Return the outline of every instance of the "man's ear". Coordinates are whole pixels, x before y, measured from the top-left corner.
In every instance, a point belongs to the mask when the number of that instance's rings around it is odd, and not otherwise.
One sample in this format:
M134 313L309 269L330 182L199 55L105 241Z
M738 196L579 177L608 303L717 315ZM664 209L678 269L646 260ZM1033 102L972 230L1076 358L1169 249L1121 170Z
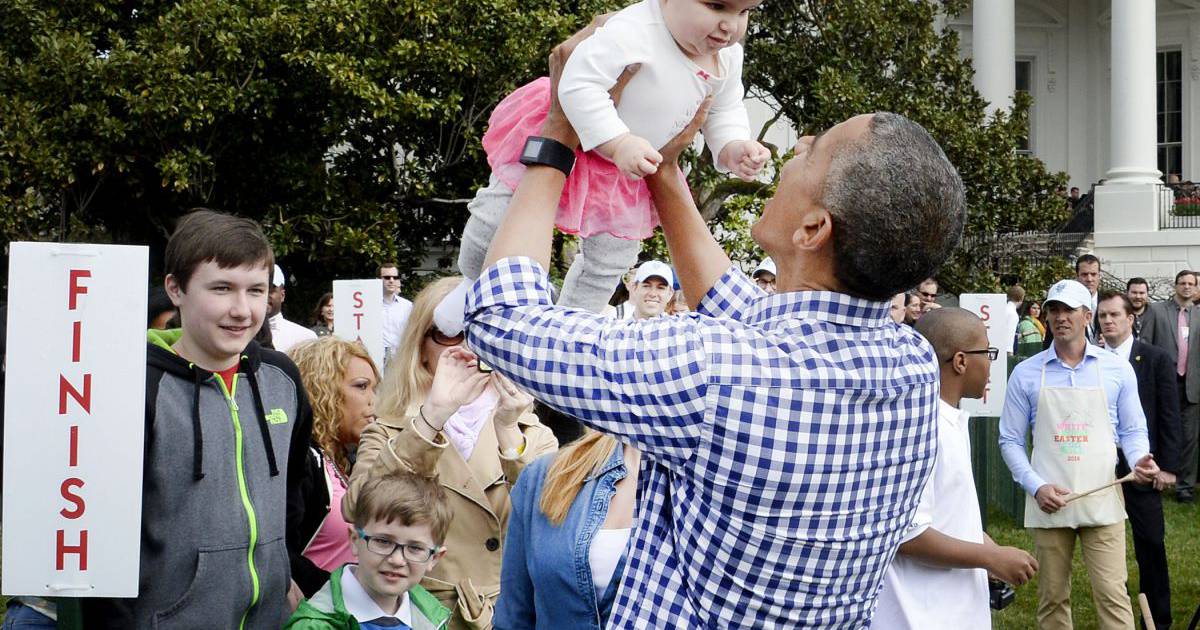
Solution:
M828 210L821 208L815 208L805 213L801 218L801 223L798 229L793 233L792 238L793 245L798 249L811 251L821 249L832 242L832 217Z

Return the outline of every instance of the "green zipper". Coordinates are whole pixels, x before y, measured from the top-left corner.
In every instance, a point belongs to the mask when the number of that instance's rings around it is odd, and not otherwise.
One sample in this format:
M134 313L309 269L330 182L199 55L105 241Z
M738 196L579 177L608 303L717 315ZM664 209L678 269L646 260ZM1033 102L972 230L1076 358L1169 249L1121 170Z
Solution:
M257 604L260 596L260 584L255 565L254 555L258 537L256 516L253 505L248 494L244 467L243 444L243 437L237 405L234 397L238 380L235 373L233 380L233 386L232 391L226 388L224 380L217 376L213 376L226 396L230 408L235 436L235 443L238 485L243 505L247 515L250 531L250 537L247 561L252 583L252 600L249 607L244 611L238 629L244 628L246 618L250 609Z

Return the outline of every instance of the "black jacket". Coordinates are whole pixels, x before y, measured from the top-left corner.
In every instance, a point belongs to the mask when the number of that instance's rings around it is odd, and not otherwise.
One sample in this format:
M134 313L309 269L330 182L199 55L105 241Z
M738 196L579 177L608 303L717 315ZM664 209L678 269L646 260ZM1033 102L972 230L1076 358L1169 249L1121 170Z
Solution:
M1150 448L1159 467L1169 472L1178 473L1180 464L1181 426L1175 367L1165 351L1140 340L1135 340L1129 357L1137 378L1139 397L1146 417Z

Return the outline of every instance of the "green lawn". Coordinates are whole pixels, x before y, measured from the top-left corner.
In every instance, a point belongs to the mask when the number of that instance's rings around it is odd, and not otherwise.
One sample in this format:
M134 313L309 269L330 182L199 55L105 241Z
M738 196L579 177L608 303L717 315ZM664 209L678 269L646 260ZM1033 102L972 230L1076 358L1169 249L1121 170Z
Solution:
M1200 556L1200 533L1195 525L1200 512L1196 505L1185 506L1164 498L1169 566L1171 577L1174 628L1185 629L1200 601L1200 570L1194 559ZM1017 590L1015 602L1004 610L993 612L993 626L995 630L1028 630L1036 627L1037 577L1032 581ZM1075 627L1080 629L1093 628L1097 625L1088 579L1077 549L1072 581L1073 588L1072 603ZM988 516L988 533L1000 544L1020 547L1033 553L1032 539L1026 530L1000 510L992 509ZM1137 596L1138 572L1132 545L1132 536L1127 527L1127 560L1130 574L1129 591L1132 598ZM4 615L3 605L7 598L0 596L0 622ZM1134 599L1135 616L1140 619L1140 612Z
M1195 523L1200 514L1196 505L1181 505L1164 496L1164 507L1166 522L1168 561L1171 579L1173 628L1182 629L1186 628L1200 600L1200 571L1195 560L1200 554L1200 536ZM993 627L997 630L1027 630L1036 627L1037 577L1033 581L1017 589L1016 601L1003 611L993 611ZM1077 545L1072 580L1072 604L1074 628L1097 628L1097 619L1091 597L1090 585ZM1019 547L1033 553L1032 538L1024 528L1000 511L992 509L988 518L988 532L999 544ZM1127 524L1127 561L1129 568L1129 589L1136 618L1142 618L1136 601L1138 578L1138 571L1133 549L1132 537Z

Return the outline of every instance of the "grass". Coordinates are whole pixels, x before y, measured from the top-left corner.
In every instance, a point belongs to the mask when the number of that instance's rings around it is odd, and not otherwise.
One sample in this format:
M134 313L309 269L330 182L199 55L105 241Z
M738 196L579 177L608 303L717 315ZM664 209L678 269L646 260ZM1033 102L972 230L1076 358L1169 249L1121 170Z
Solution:
M1171 584L1173 628L1186 629L1200 601L1200 569L1194 559L1200 556L1200 536L1196 535L1196 521L1200 514L1196 505L1182 505L1164 495L1164 509L1166 525L1166 543ZM1036 627L1037 580L1036 576L1032 581L1017 589L1015 602L1002 611L993 611L992 616L994 630L1025 630ZM1072 609L1075 628L1094 628L1098 626L1097 616L1092 602L1090 585L1077 543L1072 576ZM1032 537L1025 528L1000 511L994 509L989 512L987 531L999 544L1018 547L1033 553ZM1133 550L1132 534L1126 522L1127 562L1129 569L1129 581L1127 586L1136 618L1140 620L1141 615L1137 602L1138 569Z
M1198 505L1182 505L1164 497L1168 562L1171 579L1173 628L1185 629L1200 601L1200 568L1193 559L1200 557L1200 536L1196 535L1195 522L1200 516ZM1017 589L1015 602L1002 611L992 611L993 630L1026 630L1036 627L1037 581L1036 575L1032 581ZM1098 623L1091 597L1090 584L1077 546L1072 578L1072 604L1074 628L1096 628ZM1015 546L1033 552L1032 538L1026 529L1001 511L993 508L988 515L988 532L1000 545ZM1136 600L1138 579L1138 571L1132 544L1132 535L1126 524L1128 578L1128 588L1136 618L1141 617ZM6 597L0 596L0 621L3 620Z

